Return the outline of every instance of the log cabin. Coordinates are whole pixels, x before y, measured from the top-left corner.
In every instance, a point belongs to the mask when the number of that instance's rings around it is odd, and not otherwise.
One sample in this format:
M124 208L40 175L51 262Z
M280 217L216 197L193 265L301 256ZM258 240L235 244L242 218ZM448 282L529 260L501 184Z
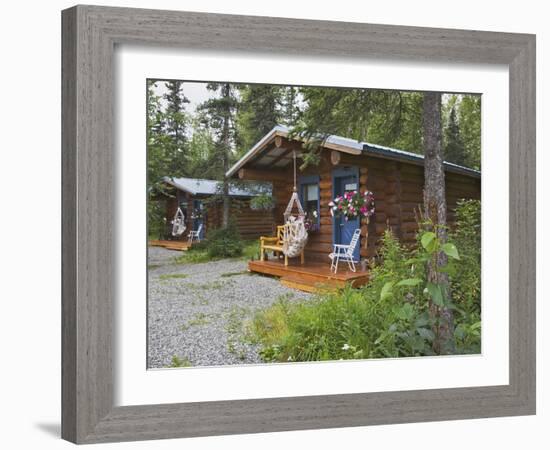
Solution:
M201 229L199 238L204 239L208 230L222 227L222 204L218 201L213 201L218 191L219 182L215 180L179 177L181 178L165 177L163 181L166 187L166 195L162 195L156 200L162 203L165 214L166 229L164 237L174 240L187 241L188 231ZM231 184L229 191L232 200L231 205L230 215L235 221L237 227L243 239L257 239L259 236L272 233L274 219L272 210L254 210L250 208L250 199L262 193L271 193L271 187L269 183L245 182ZM178 238L171 236L171 223L179 206L185 215L186 232Z
M305 251L306 260L312 264L317 261L328 267L329 263L327 256L333 249L333 244L348 244L354 230L360 227L362 236L353 258L370 260L375 257L383 233L389 227L403 244L414 244L417 230L417 214L423 202L424 173L423 156L415 153L354 140L338 136L328 136L321 143L319 164L302 170L297 169L297 189L300 200L308 217L314 222ZM276 226L283 223L283 214L293 191L294 173L293 154L301 155L304 143L298 136L291 137L289 128L277 125L228 170L225 176L246 180L267 181L271 183L276 204L273 212ZM454 225L457 200L464 198L481 199L481 171L446 162L444 163L449 226ZM345 221L340 217L332 217L328 203L336 196L353 190L361 191L370 190L375 196L375 214L368 220L364 218Z

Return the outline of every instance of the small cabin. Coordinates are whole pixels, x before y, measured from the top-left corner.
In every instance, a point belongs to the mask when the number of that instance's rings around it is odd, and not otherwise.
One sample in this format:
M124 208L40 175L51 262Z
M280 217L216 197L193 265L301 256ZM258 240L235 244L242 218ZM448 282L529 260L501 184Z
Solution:
M182 177L176 178L166 176L163 180L166 186L166 194L158 198L165 213L166 230L165 237L171 239L186 240L190 230L196 231L200 229L200 239L204 238L208 230L222 227L222 205L218 196L220 183L215 180ZM274 219L272 210L255 210L250 208L250 200L256 196L271 191L271 185L267 183L244 182L232 183L229 190L231 201L230 217L234 220L243 239L256 239L261 236L272 234ZM171 237L172 226L171 224L179 206L185 217L186 232L178 238Z
M294 176L293 154L298 156L296 184L299 197L308 218L312 224L305 250L305 261L321 261L328 266L328 256L335 244L348 244L355 229L361 228L360 244L356 249L355 260L370 259L376 255L380 239L389 226L403 244L414 244L417 230L417 214L423 204L424 170L422 155L337 136L329 136L321 143L319 164L299 170L303 141L298 137L291 137L289 129L283 126L276 126L231 167L226 176L238 179L271 182L276 205L273 211L274 225L282 225L285 208L293 192ZM455 220L455 209L458 200L464 198L481 199L481 175L480 171L445 162L446 195L448 212L448 223L452 226ZM369 220L362 218L346 220L330 214L329 203L337 196L350 191L366 191L372 191L375 199L375 213Z

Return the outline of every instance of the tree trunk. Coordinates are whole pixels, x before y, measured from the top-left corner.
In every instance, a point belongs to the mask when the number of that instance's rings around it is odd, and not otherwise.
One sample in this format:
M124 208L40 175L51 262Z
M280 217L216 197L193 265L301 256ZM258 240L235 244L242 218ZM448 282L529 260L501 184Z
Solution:
M447 236L446 225L446 218L447 208L445 194L445 176L443 162L441 120L441 93L428 92L424 94L423 109L424 169L425 186L424 191L424 210L425 219L429 221L427 226L433 228L442 244L446 241ZM433 345L434 351L438 354L452 353L453 321L452 310L446 307L439 307L431 302L430 311L434 323L433 330L436 336ZM449 282L447 274L440 272L439 268L447 264L447 256L441 251L433 260L428 263L428 282L439 284L444 292L445 297L449 298Z
M226 100L226 109L223 120L223 130L222 134L223 148L223 200L222 227L227 227L229 220L230 203L229 188L229 181L226 174L229 169L230 138L230 132L229 125L231 112L230 109L230 103L229 99L230 93L230 87L229 83L224 83L222 90L222 95Z

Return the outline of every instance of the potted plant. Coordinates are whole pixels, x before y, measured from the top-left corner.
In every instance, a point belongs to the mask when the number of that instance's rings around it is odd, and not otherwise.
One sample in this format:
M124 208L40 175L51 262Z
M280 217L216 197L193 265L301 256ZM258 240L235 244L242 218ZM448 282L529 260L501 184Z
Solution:
M309 232L315 232L319 230L319 221L318 212L315 210L310 213L306 213L306 218L305 216L304 223L305 229Z
M192 211L190 218L193 219L202 219L203 217L203 213L202 209L196 208Z

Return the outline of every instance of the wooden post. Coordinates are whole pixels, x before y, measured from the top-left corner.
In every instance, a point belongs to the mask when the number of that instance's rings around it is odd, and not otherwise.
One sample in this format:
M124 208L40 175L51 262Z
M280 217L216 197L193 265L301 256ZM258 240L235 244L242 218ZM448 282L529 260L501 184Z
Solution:
M359 191L361 191L361 184L363 184L364 191L368 191L368 167L361 167L360 170ZM369 232L368 228L370 221L371 220L367 217L365 220L366 223L364 241L364 247L366 251L368 248L368 242ZM365 255L368 256L366 252L365 251Z

